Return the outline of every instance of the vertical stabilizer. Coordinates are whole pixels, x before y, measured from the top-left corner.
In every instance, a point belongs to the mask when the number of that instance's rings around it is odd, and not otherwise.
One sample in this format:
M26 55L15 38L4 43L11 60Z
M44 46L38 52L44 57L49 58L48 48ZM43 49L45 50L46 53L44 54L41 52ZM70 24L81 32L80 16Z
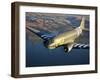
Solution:
M83 17L80 24L80 27L82 30L85 29L85 18Z

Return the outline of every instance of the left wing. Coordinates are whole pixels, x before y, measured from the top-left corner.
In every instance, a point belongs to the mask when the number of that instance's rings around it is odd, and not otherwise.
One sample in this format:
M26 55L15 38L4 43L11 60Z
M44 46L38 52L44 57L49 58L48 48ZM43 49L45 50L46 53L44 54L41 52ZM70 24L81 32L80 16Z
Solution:
M48 40L56 36L55 34L48 32L47 34L47 31L41 30L41 31L31 27L26 27L27 29L34 33L38 36L44 40Z

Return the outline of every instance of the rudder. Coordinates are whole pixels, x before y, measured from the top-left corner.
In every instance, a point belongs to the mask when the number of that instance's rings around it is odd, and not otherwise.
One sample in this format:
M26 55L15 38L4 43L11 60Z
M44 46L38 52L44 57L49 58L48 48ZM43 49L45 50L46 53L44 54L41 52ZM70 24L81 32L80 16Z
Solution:
M80 24L80 27L82 30L85 29L85 18L83 17Z

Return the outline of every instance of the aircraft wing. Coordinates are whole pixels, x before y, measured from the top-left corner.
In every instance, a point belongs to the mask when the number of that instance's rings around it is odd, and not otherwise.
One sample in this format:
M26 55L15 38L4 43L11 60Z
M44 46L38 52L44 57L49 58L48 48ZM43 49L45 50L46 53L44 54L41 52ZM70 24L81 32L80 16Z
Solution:
M31 27L27 27L28 30L34 33L38 36L44 40L48 40L56 36L55 34L49 32L47 33L48 32L43 30L43 32L41 29L41 31Z
M69 43L71 44L64 45L64 50L65 52L69 52L73 49L89 49L89 44L76 43Z
M82 34L79 38L76 39L74 44L73 48L80 49L88 49L90 47L89 44L89 36L88 32L85 32L83 36Z
M75 43L73 47L74 48L80 49L78 48L83 49L88 49L89 48L89 44L85 44L79 43Z

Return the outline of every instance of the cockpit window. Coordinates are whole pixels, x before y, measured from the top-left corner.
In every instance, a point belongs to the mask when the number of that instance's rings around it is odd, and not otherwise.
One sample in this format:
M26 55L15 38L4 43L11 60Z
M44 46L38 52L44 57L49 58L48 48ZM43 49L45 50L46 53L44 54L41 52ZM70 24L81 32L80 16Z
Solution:
M54 42L54 41L55 40L52 39L44 41L45 46L46 46Z
M49 44L54 42L53 38L52 40L51 38L49 41Z

